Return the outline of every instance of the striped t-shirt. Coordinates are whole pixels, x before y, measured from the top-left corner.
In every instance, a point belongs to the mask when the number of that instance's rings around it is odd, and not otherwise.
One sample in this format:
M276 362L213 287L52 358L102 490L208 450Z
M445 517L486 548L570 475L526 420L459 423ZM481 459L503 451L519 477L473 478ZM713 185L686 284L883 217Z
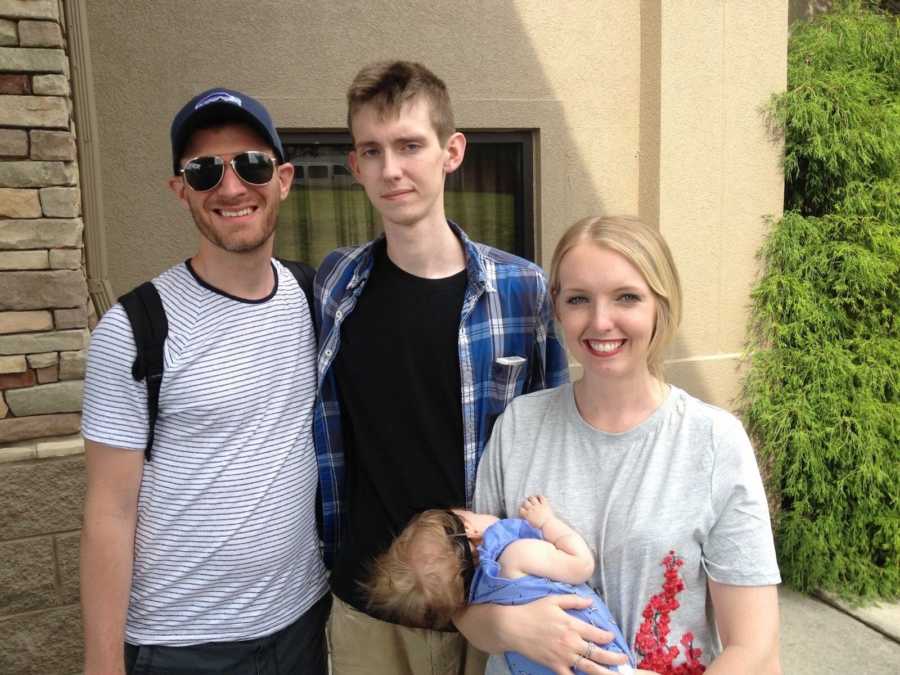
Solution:
M258 301L240 300L208 286L186 264L177 265L155 279L169 323L152 462L145 464L140 489L131 590L125 638L131 644L190 645L195 643L246 640L270 634L293 622L328 591L315 525L316 466L311 429L316 383L314 331L304 293L288 270L273 260L277 284L271 296ZM146 386L131 377L135 350L131 327L120 304L109 309L93 333L86 376L82 430L86 439L132 451L143 452L148 432Z

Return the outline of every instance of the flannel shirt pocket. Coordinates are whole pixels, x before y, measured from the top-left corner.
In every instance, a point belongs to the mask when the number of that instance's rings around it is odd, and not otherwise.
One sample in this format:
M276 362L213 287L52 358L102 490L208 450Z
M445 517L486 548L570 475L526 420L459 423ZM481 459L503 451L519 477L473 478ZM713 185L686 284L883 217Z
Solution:
M523 392L527 374L526 359L520 356L505 356L495 359L492 365L491 390L491 397L493 405L493 413L499 415L512 400Z

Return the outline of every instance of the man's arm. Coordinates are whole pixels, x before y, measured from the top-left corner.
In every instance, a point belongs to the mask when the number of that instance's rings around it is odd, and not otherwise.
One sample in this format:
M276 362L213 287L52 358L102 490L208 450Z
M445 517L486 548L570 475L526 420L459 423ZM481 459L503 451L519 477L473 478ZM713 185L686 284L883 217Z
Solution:
M143 467L143 452L110 447L86 439L87 491L81 539L81 599L85 640L85 675L124 673L124 630L132 576L134 540L137 515L137 502Z
M708 583L718 629L724 649L707 670L708 675L724 674L735 675L778 675L782 674L779 651L779 612L776 586L745 587L722 584L709 579Z

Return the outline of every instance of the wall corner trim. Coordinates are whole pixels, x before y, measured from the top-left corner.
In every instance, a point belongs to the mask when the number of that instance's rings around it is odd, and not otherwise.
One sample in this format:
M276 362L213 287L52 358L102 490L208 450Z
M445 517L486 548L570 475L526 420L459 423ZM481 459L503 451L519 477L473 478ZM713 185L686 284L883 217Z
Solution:
M114 298L108 278L106 242L101 179L100 154L97 144L98 134L89 43L86 3L82 0L64 0L64 10L66 37L71 67L73 114L77 127L76 139L78 155L84 226L84 238L89 292L97 312L101 315L113 304Z

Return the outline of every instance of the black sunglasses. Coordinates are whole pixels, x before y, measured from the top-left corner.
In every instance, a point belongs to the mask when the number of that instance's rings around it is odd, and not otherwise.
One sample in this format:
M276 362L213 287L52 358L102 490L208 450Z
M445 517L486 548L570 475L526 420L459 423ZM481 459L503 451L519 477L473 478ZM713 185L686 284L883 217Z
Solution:
M184 165L179 171L189 187L198 192L203 192L211 190L218 186L223 178L225 170L226 160L219 156L199 156L186 161ZM227 161L241 181L249 185L260 186L268 184L274 175L277 160L263 152L251 150L235 155L232 159Z
M453 524L452 528L446 523L444 527L446 535L453 540L462 566L461 571L466 599L468 599L469 591L475 571L475 566L471 547L471 543L465 530L465 525L461 517L451 510L447 509L445 511L450 517Z

